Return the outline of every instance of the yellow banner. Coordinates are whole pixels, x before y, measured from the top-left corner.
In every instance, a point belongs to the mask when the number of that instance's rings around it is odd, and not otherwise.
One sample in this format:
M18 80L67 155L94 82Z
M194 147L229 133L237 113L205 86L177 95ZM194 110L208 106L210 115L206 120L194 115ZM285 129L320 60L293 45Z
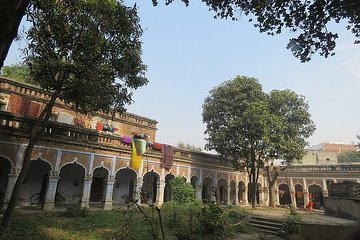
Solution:
M132 138L132 155L131 168L136 169L134 170L139 170L140 166L141 168L142 159L143 157L138 155L137 152L134 140Z

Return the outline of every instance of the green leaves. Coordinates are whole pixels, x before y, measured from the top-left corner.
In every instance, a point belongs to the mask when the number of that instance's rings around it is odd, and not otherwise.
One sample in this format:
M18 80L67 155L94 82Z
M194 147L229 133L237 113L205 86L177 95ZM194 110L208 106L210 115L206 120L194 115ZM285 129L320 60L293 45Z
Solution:
M347 30L349 30L355 35L355 43L360 43L360 1L356 0L343 0L345 1L333 0L326 1L320 0L308 0L304 1L296 0L291 1L275 0L270 1L266 0L251 1L241 0L229 0L225 1L213 0L202 0L208 7L208 8L216 13L215 18L229 18L233 20L237 20L239 16L250 16L249 23L256 17L256 23L253 25L261 31L270 35L280 34L286 29L291 32L298 34L298 36L290 39L287 48L293 52L294 56L298 58L303 62L310 61L313 54L317 52L322 56L326 57L334 55L334 51L338 34L331 32L329 27L330 23L334 22L338 23L342 20L347 20ZM166 5L174 1L172 0L165 0ZM188 5L190 0L180 0ZM153 0L155 6L158 1Z
M130 103L132 94L131 89L135 89L146 84L147 80L145 76L146 67L141 61L141 44L140 37L142 33L136 8L124 7L121 2L110 0L102 1L98 0L62 1L52 0L46 1L34 0L27 13L28 19L32 24L27 36L29 43L26 53L26 62L29 66L32 78L43 88L52 92L57 92L62 100L75 110L85 113L96 111L108 112L112 108L122 111L125 104Z
M264 93L261 86L255 78L237 76L235 79L225 82L219 86L211 90L203 105L203 120L206 124L207 144L207 149L214 149L222 156L227 158L234 159L236 163L241 158L246 159L250 165L257 155L260 159L269 158L280 158L290 161L295 159L299 159L303 156L306 143L305 139L309 137L315 130L315 126L310 118L309 107L304 98L289 90L275 90L268 94Z

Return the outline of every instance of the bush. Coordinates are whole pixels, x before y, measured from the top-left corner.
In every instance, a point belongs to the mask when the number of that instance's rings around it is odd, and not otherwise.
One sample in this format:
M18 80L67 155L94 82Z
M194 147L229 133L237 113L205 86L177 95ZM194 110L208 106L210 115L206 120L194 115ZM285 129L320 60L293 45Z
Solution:
M195 191L191 184L186 182L185 178L181 177L178 176L171 180L170 183L171 191L173 195L173 201L182 204L192 203L196 201L196 198Z
M201 209L200 218L200 222L201 232L203 235L207 235L212 236L215 238L221 238L223 235L225 231L225 223L223 214L223 210L216 205L215 203L211 203L206 208L206 206Z
M287 234L300 234L302 229L301 224L302 223L301 216L297 215L290 215L292 216L287 216L285 219L285 229Z
M88 208L83 208L75 207L76 206L67 208L67 210L62 214L66 217L72 218L79 217L86 217L88 216L89 210Z

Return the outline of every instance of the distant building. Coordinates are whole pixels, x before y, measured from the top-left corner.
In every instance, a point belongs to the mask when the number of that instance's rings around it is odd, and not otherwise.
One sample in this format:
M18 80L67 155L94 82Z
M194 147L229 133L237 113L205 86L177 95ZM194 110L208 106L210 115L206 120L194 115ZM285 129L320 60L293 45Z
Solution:
M325 142L327 143L323 143L312 146L308 149L313 150L324 151L333 152L337 153L337 154L348 151L356 151L356 145L354 144L345 143L341 142Z
M306 150L306 153L302 160L302 164L307 165L319 165L319 164L323 165L334 164L338 164L338 160L337 153L332 151L318 150Z

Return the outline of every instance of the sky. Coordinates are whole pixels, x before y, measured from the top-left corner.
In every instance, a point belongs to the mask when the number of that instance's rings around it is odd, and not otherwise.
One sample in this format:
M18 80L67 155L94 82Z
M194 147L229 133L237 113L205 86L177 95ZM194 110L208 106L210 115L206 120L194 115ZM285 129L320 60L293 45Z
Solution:
M189 8L179 1L165 7L161 0L159 6L153 7L150 0L125 0L126 4L131 5L136 2L144 33L142 37L143 47L143 62L148 66L147 75L149 82L146 86L136 90L133 95L134 103L127 107L128 112L158 120L156 141L173 145L183 142L204 148L206 142L204 132L206 127L202 120L202 105L210 90L225 81L233 79L237 75L256 77L266 93L274 89L289 89L304 96L310 107L310 112L317 129L308 141L311 146L325 141L350 142L357 142L356 135L360 134L360 112L355 105L359 100L360 78L360 46L353 44L354 36L345 29L345 24L330 24L329 29L339 33L335 56L327 58L315 55L309 63L301 63L286 47L289 38L297 36L285 31L281 35L271 36L261 33L243 16L237 21L213 19L214 13L207 10L206 6L199 1L190 1ZM21 60L18 49L24 43L14 42L5 64L9 65Z

